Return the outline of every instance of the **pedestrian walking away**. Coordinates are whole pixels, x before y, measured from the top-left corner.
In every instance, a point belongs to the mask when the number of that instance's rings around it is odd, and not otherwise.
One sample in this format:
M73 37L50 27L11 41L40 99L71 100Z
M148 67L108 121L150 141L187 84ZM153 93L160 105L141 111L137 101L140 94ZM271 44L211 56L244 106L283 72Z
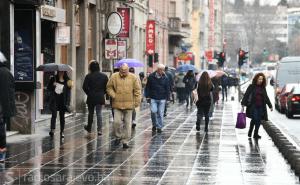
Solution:
M172 101L170 100L174 101L173 97L172 96L173 91L174 87L174 78L171 72L167 70L169 69L168 68L166 65L165 69L165 73L168 79L169 84L170 88L169 86L170 93L169 91L169 96L166 101L164 112L164 117L168 116L167 115L168 101Z
M133 110L140 105L141 99L141 86L139 80L137 76L129 72L129 67L125 62L120 68L119 72L113 74L109 80L107 86L107 91L108 95L112 98L112 107L114 110L114 134L116 138L115 143L117 146L120 142L123 144L123 148L129 148L128 142L131 136L132 118L132 114ZM124 121L123 124L122 117Z
M199 80L197 88L198 100L196 103L197 109L197 113L196 130L199 131L200 131L200 127L203 115L205 118L205 132L208 132L209 116L209 112L212 100L211 92L212 92L214 87L209 76L207 72L203 72Z
M73 83L70 79L65 71L57 71L57 73L55 76L51 76L47 88L50 92L49 102L50 106L49 106L52 113L50 130L49 134L52 138L54 136L56 125L57 111L59 112L60 124L60 136L62 140L64 137L65 118L65 114L66 112L70 112L70 108L69 107L70 103L71 89L73 85Z
M229 79L227 75L223 75L221 78L222 95L222 101L226 101L225 100L227 101L227 95L229 83Z
M9 65L6 61L3 54L0 51L0 56L4 57L0 60L0 90L1 88L0 95L0 162L4 162L5 160L7 150L6 145L6 124L4 120L6 120L16 115L15 94L15 89L14 78L8 68Z
M254 133L253 137L256 139L260 139L262 137L258 134L261 123L261 119L262 120L268 121L268 117L266 105L270 108L271 111L273 111L273 108L269 98L267 94L266 88L266 84L267 84L265 75L262 73L257 73L254 77L252 82L253 83L249 85L241 102L242 107L242 111L240 112L244 112L244 107L246 107L246 116L251 119L250 125L248 133L248 137L251 137L252 135L253 128L255 127Z
M187 109L189 105L191 108L193 104L192 97L192 92L196 87L197 82L194 74L192 70L189 70L185 76L183 80L183 81L185 84L185 93L186 105Z
M182 72L180 72L180 73L176 75L175 80L175 89L176 87L177 98L180 104L183 103L184 99L185 101L185 83L183 81L185 74Z
M169 96L170 91L170 87L168 79L164 71L166 67L162 64L158 64L157 66L157 70L151 74L148 78L148 81L146 87L146 98L151 100L150 101L151 117L153 127L152 128L153 133L157 130L158 134L162 132L163 124L163 117L165 105L166 101Z
M102 107L105 103L106 86L108 81L108 76L101 72L100 71L99 63L94 60L90 62L89 67L89 74L86 75L82 88L87 96L87 100L86 102L88 106L88 124L84 126L84 129L89 133L91 133L94 114L95 109L96 107L97 125L97 129L98 135L102 135Z
M139 107L137 107L133 109L132 116L132 129L135 129L136 125L136 119ZM135 68L131 67L129 68L129 72L135 75ZM139 79L139 83L141 87L141 95L142 93L142 83L140 77L141 76L137 76L137 75L135 76ZM141 101L142 103L142 100Z

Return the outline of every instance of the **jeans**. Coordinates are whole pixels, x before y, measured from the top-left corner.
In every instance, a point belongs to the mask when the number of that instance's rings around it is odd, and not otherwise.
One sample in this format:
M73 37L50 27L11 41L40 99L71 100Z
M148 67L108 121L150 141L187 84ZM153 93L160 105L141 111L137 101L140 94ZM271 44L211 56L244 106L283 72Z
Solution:
M263 111L263 108L261 107L253 107L252 118L251 123L250 121L250 126L248 134L251 135L251 134L253 130L254 125L255 127L254 135L257 136L258 134L259 128L261 124L261 120Z
M88 105L88 110L89 112L88 117L88 121L87 130L91 130L92 128L93 119L94 115L94 109L96 108L97 124L97 130L100 131L101 131L102 125L102 105L98 104L99 105Z
M193 101L192 98L192 91L187 91L186 94L187 92L186 97L186 102L187 102L186 106L187 108L190 104L192 106Z
M62 132L64 131L65 123L65 111L59 111L60 123L60 131ZM51 129L55 129L56 125L57 111L52 111L51 124Z
M6 126L3 120L2 118L2 121L0 117L0 148L6 148Z
M128 144L129 141L131 136L132 118L132 110L126 110L118 109L114 109L114 125L113 123L114 129L114 133L116 138L122 140L120 141L124 144ZM122 117L124 120L124 125L122 119Z
M166 102L166 100L159 100L151 99L151 118L153 126L159 128L160 130L163 126L163 118L164 110Z

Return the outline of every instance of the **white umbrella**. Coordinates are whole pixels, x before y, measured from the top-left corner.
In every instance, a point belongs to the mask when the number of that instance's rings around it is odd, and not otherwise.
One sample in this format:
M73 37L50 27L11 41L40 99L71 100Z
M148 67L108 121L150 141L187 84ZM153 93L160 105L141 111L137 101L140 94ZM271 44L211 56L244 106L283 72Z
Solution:
M0 62L4 63L6 60L7 62L7 60L2 52L0 50Z

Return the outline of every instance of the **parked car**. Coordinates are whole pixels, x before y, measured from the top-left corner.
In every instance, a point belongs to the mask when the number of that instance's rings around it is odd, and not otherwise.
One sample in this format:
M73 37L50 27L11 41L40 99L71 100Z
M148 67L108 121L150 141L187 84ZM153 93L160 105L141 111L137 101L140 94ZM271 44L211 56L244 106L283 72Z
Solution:
M287 106L286 112L286 116L289 118L294 118L292 117L296 114L300 114L300 84L297 84L297 85L293 87L287 99L287 103L286 108Z
M281 89L283 90L278 94L278 102L279 112L283 113L287 112L286 111L287 98L291 91L293 87L297 85L296 83L291 83L284 85L285 86Z
M285 57L280 60L277 65L276 74L276 75L273 81L275 83L273 83L275 95L275 107L278 111L279 109L279 103L278 96L282 90L283 86L288 83L299 83L300 81L300 56L296 57Z

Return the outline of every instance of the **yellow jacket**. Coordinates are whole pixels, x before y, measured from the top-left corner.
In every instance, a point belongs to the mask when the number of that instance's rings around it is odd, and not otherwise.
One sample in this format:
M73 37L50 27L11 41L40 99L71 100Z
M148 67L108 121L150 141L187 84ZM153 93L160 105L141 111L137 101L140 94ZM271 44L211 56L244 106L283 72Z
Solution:
M138 78L133 74L129 73L126 77L122 78L118 72L112 75L108 82L107 87L106 85L108 95L112 98L112 107L116 109L123 109L121 110L130 109L134 109L134 108L139 106L141 101L141 86Z

